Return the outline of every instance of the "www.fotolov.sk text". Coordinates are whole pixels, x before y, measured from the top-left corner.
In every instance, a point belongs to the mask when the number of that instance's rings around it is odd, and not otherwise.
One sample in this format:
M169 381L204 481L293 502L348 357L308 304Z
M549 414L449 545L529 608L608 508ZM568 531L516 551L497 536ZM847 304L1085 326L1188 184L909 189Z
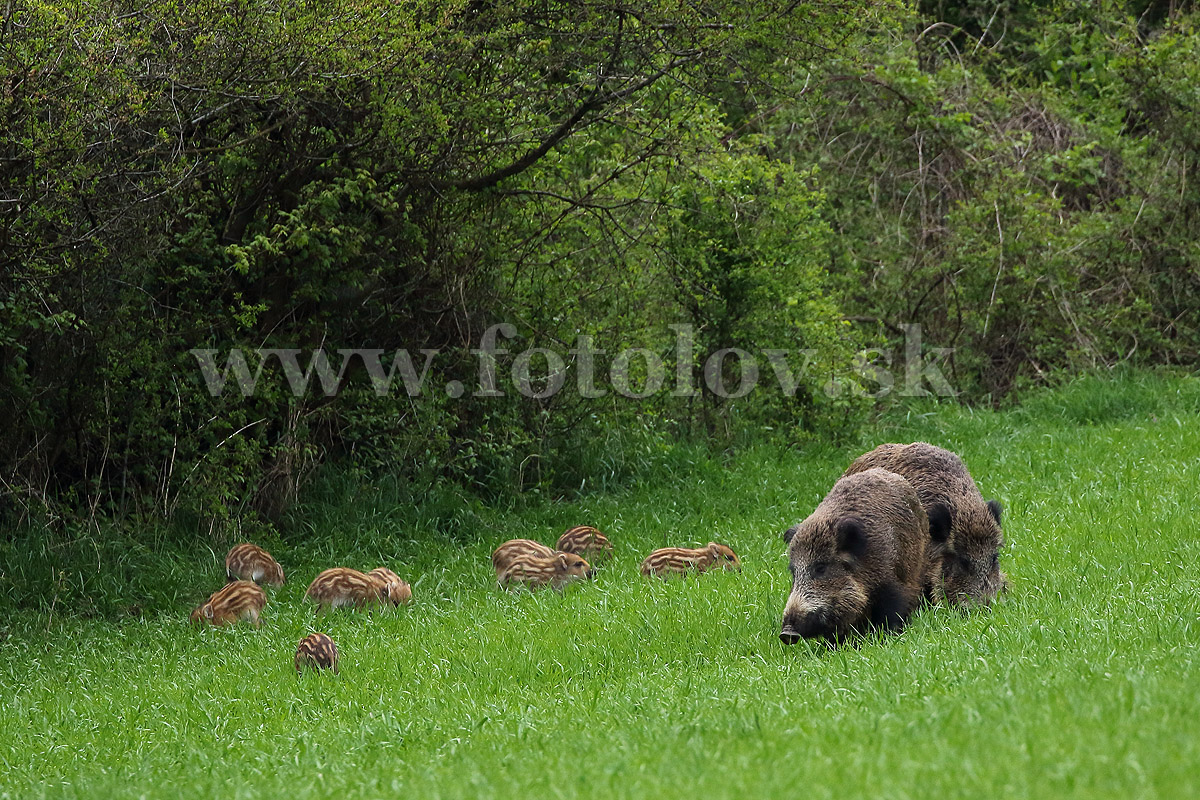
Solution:
M573 372L577 392L581 397L598 398L611 393L631 399L643 399L665 390L680 398L700 394L700 381L708 391L723 398L736 399L756 390L762 381L762 364L768 366L778 390L792 397L818 354L815 349L764 349L754 353L741 348L724 348L698 358L693 325L673 325L674 345L664 354L645 347L629 347L616 352L601 369L608 351L597 349L591 336L581 335L565 354L542 346L514 352L503 342L517 337L515 325L501 322L484 330L477 348L470 351L478 358L472 397L497 397L506 395L509 388L528 398L545 399L560 392ZM340 348L335 351L340 362L336 367L324 348L307 351L296 348L229 349L222 367L218 365L220 350L192 349L210 395L222 396L233 382L244 397L254 396L270 358L276 359L294 396L312 392L314 375L326 397L339 393L355 358L359 360L376 394L383 396L402 389L411 398L435 389L427 385L431 366L439 351L420 348L418 358L404 348L388 354L382 349ZM863 350L822 384L830 396L852 391L878 398L894 392L902 396L957 395L939 366L952 350L943 348L922 349L920 325L904 325L904 349L898 358L892 350L876 348ZM457 398L467 393L467 384L455 378L441 387L448 397ZM668 363L673 365L673 380L668 382Z

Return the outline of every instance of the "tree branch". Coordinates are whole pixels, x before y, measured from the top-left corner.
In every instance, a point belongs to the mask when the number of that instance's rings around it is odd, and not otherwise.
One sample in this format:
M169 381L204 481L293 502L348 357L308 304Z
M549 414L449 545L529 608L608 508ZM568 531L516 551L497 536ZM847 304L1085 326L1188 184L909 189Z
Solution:
M652 85L669 73L688 63L694 62L703 55L703 51L694 51L688 55L674 60L660 70L638 82L619 91L601 97L599 87L593 90L585 101L544 140L537 146L506 166L484 175L455 181L433 182L434 189L458 189L468 191L479 191L489 189L506 179L527 170L541 159L555 146L570 135L583 119L591 112L626 98Z

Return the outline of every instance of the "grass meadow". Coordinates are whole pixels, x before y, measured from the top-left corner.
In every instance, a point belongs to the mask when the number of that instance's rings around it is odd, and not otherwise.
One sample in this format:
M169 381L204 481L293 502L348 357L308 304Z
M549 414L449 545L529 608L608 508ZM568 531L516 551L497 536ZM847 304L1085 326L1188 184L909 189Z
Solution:
M281 560L290 581L270 594L262 628L193 629L188 610L223 583L222 550L179 550L164 542L51 546L30 533L7 541L0 560L0 797L359 798L390 797L801 797L805 798L1050 797L1190 798L1200 793L1200 380L1135 374L1113 381L1087 378L1002 413L924 404L894 411L851 443L797 448L751 447L725 458L664 457L662 468L621 488L568 501L534 500L497 509L468 498L414 504L393 487L324 482L278 538L261 542ZM1009 594L988 610L923 609L900 636L874 636L837 651L805 642L786 648L777 637L789 581L779 533L808 514L856 454L881 442L920 439L962 453L985 494L1003 501ZM610 534L618 553L593 582L557 593L497 590L488 555L501 540L522 536L550 542L569 525L588 523ZM414 584L414 606L374 615L340 612L318 622L300 596L318 569L339 564L363 569L386 564ZM664 582L641 579L637 563L653 547L715 540L729 543L743 559L744 572ZM341 649L341 675L295 675L291 661L298 639L316 628L331 634ZM26 599L39 580L46 585L38 603Z

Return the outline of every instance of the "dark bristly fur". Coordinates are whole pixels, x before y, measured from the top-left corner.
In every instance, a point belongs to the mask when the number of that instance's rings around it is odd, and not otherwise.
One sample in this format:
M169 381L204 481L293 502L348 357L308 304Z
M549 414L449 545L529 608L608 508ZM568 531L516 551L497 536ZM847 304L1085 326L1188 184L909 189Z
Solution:
M300 641L294 660L294 665L297 673L302 673L305 666L316 670L329 669L336 675L339 671L339 653L335 643L328 635L317 632L309 635Z
M235 581L214 592L205 603L193 610L190 617L192 623L205 622L217 626L234 624L242 620L250 620L255 627L260 627L260 615L266 601L266 595L258 585L250 581Z
M607 537L597 529L591 526L577 526L569 529L560 536L556 545L557 551L574 553L595 562L606 560L613 555L613 546Z
M284 585L284 574L280 565L266 550L251 543L240 543L231 548L226 557L225 561L227 576L230 581L239 580L248 580L261 584L265 583L276 587Z
M915 489L929 518L931 531L930 558L940 567L929 587L931 600L939 601L945 599L953 603L976 602L986 605L1007 585L1007 578L1000 570L999 555L1003 540L1000 523L1001 509L997 501L985 501L961 458L950 451L922 442L908 444L884 444L856 459L845 473L850 475L875 467L886 469L903 476Z
M725 545L712 542L702 548L662 548L654 551L645 558L640 567L642 575L664 577L674 574L685 574L690 571L703 573L719 565L728 570L741 570L740 561L732 549Z
M880 469L874 469L840 479L808 518L784 532L793 584L784 612L780 639L792 645L802 637L837 641L873 627L898 631L921 601L931 565L927 558L928 522L914 488L899 475Z

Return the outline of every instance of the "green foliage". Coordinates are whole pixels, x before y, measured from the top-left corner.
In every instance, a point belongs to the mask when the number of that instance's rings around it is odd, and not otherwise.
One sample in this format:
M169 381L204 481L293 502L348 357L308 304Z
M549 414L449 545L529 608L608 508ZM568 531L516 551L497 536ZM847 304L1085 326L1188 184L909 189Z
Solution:
M805 63L846 42L860 11L804 4L573 3L566 6L367 2L179 4L166 0L149 4L18 4L1 20L0 169L0 397L13 422L0 435L3 510L27 519L69 508L95 514L183 514L202 531L233 529L245 518L277 519L315 465L332 456L374 473L398 471L420 484L447 477L493 494L547 485L571 443L558 406L573 405L601 429L620 428L646 412L664 437L692 422L686 407L609 408L565 396L554 406L515 397L450 403L440 390L450 379L473 383L476 337L491 322L516 321L527 344L574 340L573 331L596 327L619 349L688 316L672 293L655 288L671 275L664 262L637 274L666 245L655 223L683 194L700 203L704 181L747 182L701 223L720 237L764 234L773 211L794 207L801 240L820 239L819 194L786 179L743 230L735 216L779 169L736 138L727 120L748 77L763 99L786 81L782 63ZM208 395L192 350L244 353L254 374L258 348L302 349L306 354L320 347L439 351L422 397L376 396L361 363L347 366L347 389L331 397L316 389L293 397L282 366L269 359L253 397ZM734 303L738 319L775 313L749 304L782 296L823 297L823 276L808 257L792 268L777 234L768 249L738 254L738 264L720 267L762 285ZM589 265L599 286L642 286L646 301L604 293L607 310L593 323L574 286L553 273L593 232L601 235ZM834 302L822 299L803 322L772 321L777 330L827 328L839 313ZM815 408L804 401L766 414L789 426ZM613 198L637 205L598 224L595 204ZM538 201L557 204L544 214L530 208Z
M866 64L831 62L807 79L818 91L796 110L809 116L800 127L786 114L787 133L776 138L796 163L819 163L827 196L837 198L831 218L838 247L834 272L844 277L849 309L876 331L897 333L901 323L921 323L928 344L954 348L952 383L968 397L1004 399L1016 389L1056 374L1122 363L1194 363L1200 343L1194 192L1188 175L1195 166L1194 103L1196 39L1191 16L1176 13L1147 30L1124 4L1063 3L923 5L926 14L946 12L950 25L912 16L867 43Z
M165 0L149 4L17 3L0 22L0 412L0 514L9 520L160 516L215 538L278 520L319 465L331 460L364 476L402 475L420 490L447 480L494 501L514 491L563 493L629 481L689 442L729 448L767 437L787 443L853 437L877 387L870 371L898 351L907 325L921 324L925 345L952 349L944 368L962 400L1001 402L1056 377L1123 364L1195 364L1200 350L1196 97L1200 56L1193 9L1171 3L1004 2L841 5L715 2L693 7L653 2L489 5L385 2L180 4ZM420 396L375 393L369 364L337 354L346 348L408 351L419 370L425 349L435 352ZM211 397L192 352L241 353L258 389ZM477 397L481 333L500 322L517 326L496 366L504 396ZM531 394L555 380L527 348L548 348L564 360L563 390L533 398L517 393L513 375L529 366ZM302 352L293 370L259 348ZM743 397L729 396L754 371L759 388ZM589 368L580 341L598 350ZM599 393L581 382L590 367Z

